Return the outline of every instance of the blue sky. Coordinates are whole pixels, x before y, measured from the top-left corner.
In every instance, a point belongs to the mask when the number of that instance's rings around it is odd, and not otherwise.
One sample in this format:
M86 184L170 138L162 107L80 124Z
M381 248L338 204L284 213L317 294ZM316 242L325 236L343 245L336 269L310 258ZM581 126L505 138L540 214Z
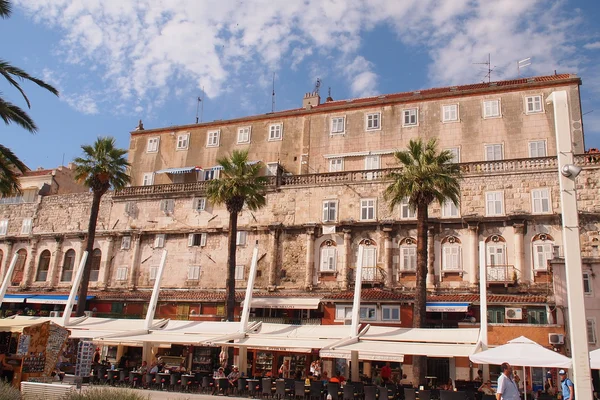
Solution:
M494 80L515 78L517 61L531 56L533 63L522 72L523 76L573 72L583 77L582 102L587 147L600 147L600 28L600 2L594 0L204 0L15 0L14 14L9 20L0 20L0 33L3 38L1 57L56 86L62 92L59 99L30 84L25 87L32 103L30 113L40 128L34 136L15 126L2 126L2 144L9 146L31 167L55 167L80 155L80 145L93 142L98 135L115 136L120 147L128 147L129 133L141 118L146 128L194 123L198 96L205 96L203 120L210 121L271 111L271 82L275 73L276 110L300 107L303 94L313 89L316 78L322 79L321 95L326 95L329 86L335 99L412 90L438 86L484 81L485 67L473 63L485 61L491 52ZM25 107L17 92L2 83L0 87L3 97Z

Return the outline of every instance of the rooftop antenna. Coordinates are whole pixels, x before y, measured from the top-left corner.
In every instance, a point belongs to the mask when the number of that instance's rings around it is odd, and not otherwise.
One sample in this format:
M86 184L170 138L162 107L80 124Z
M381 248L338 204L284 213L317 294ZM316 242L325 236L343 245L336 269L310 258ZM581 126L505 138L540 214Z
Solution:
M273 73L272 84L272 113L274 112L275 106L275 73Z
M487 71L488 71L484 78L488 78L488 83L492 82L491 81L491 74L493 71L495 67L496 66L492 67L491 64L491 55L492 54L488 53L488 58L487 62L479 63L472 63L475 65L486 65L487 67Z
M520 70L530 65L531 65L531 57L528 57L517 62L517 67L518 75L519 79L521 77Z
M321 82L320 78L317 78L315 85L314 92L315 93L318 95L320 94L320 90Z
M200 123L199 122L199 111L200 105L202 101L203 100L199 97L197 97L197 102L196 119L196 124Z

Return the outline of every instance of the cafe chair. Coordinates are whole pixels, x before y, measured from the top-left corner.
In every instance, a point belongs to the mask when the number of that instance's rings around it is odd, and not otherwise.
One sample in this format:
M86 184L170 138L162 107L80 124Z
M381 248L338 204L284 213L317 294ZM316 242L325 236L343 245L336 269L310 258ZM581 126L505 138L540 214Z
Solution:
M294 396L296 399L300 398L304 398L306 397L305 388L305 382L303 381L295 381L294 384Z
M355 398L355 389L354 385L350 384L345 384L345 386L343 388L343 400L354 400Z
M150 388L153 387L156 381L155 378L155 374L151 373L146 373L144 376L144 383L146 388Z
M129 377L127 371L123 370L120 370L119 373L119 377L118 381L119 385L123 386L127 386L127 385L129 381Z
M242 395L246 393L247 391L247 382L246 378L244 378L240 377L237 382L237 393L238 395Z
M224 394L222 395L227 395L227 392L229 388L229 381L226 379L219 379L218 382L218 392L222 392Z
M378 399L381 400L388 400L388 391L387 387L383 386L379 386L377 387L378 391Z
M386 387L388 391L387 400L392 400L396 399L397 395L397 385L393 384L387 384Z
M211 377L207 376L203 376L205 377L202 377L201 385L201 389L203 393L208 393L206 392L211 391L214 384Z
M377 388L376 386L368 385L369 386L364 386L364 400L377 400Z
M287 394L286 389L286 382L283 380L277 380L276 383L276 387L275 396L279 399L285 398Z
M260 389L260 385L258 380L254 380L254 379L250 381L248 381L248 386L247 384L248 390L248 392L251 397L251 398L255 398L259 393Z
M416 390L412 388L406 388L405 386L404 391L404 399L407 400L416 400ZM430 396L426 398L429 399L430 397Z
M328 383L327 386L327 394L328 396L331 395L332 400L339 400L339 393L340 385L337 383Z
M419 400L431 400L432 398L432 392L429 390L420 390L419 393Z
M364 394L364 388L365 386L363 382L353 382L352 385L354 385L356 395L358 398L362 398Z
M323 396L323 385L321 381L311 381L309 395L310 393L310 399L312 400L314 399L321 400Z
M177 386L181 385L181 374L177 373L171 373L170 378L169 385L171 390L175 391Z
M271 378L264 378L260 381L262 382L262 387L261 396L263 396L272 397L273 395Z
M182 374L180 379L181 385L181 390L184 391L190 391L190 387L193 383L194 382L194 378L191 376L187 376L189 375Z

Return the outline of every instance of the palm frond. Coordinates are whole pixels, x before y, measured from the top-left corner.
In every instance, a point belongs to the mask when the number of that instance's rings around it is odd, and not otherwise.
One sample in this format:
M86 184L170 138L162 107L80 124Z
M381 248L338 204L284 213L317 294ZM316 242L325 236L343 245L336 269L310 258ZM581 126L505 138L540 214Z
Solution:
M0 18L6 19L9 18L12 13L12 6L9 0L0 0Z
M126 159L127 150L117 148L115 139L111 137L99 137L93 145L81 145L84 155L74 159L75 167L75 179L89 187L94 191L100 192L104 192L110 188L118 190L126 186L130 181L127 171L129 164Z
M28 169L24 163L8 148L0 144L0 193L4 196L20 193L19 177L20 173L25 173Z
M26 80L32 82L41 87L47 90L57 96L59 96L58 90L51 85L38 78L34 77L30 75L25 71L8 63L7 61L0 59L0 71L4 77L12 75L22 80ZM23 92L19 87L19 89L25 98L26 97ZM14 80L10 83L14 86Z
M6 101L0 97L0 117L8 126L10 123L14 123L25 129L31 133L36 133L38 128L35 123L27 113L19 107L11 103Z

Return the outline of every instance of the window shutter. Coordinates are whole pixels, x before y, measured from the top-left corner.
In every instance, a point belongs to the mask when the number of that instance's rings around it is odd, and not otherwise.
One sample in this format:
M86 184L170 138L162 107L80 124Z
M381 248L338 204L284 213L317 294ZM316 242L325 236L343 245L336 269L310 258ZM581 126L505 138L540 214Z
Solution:
M206 246L207 237L207 233L201 233L200 236L200 246L202 247Z
M158 269L160 267L155 266L151 266L149 272L149 279L151 280L155 280L157 275Z
M190 247L194 245L194 234L192 233L188 235L188 247Z

